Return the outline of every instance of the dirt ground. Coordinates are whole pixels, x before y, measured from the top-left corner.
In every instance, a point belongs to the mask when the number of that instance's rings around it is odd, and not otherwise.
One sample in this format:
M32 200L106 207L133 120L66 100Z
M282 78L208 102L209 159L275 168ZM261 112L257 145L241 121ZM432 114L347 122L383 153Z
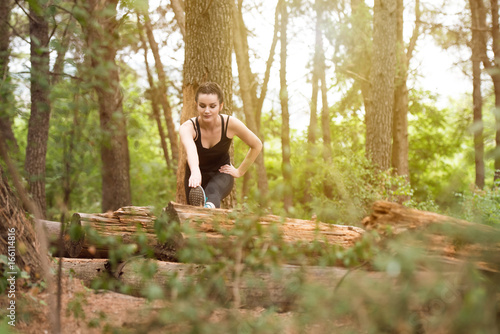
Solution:
M181 333L189 331L185 326L162 328L151 326L158 311L165 307L169 307L169 302L157 300L153 302L149 302L144 298L135 297L110 291L101 290L97 291L87 288L80 279L64 277L62 283L63 287L62 300L61 323L62 333L81 334L116 333L128 332L135 333ZM25 333L30 334L51 333L50 322L50 317L56 315L50 311L49 294L46 289L41 293L39 286L28 288L16 292L16 328L10 326L0 327L0 332L3 333L7 327L11 333ZM216 310L209 316L208 321L216 324L227 318L229 313L235 310L221 308ZM292 317L292 312L276 313L277 320L288 328L285 333L296 333L290 326L286 325ZM237 310L239 315L258 318L261 313L265 311L264 307L250 310ZM8 304L7 295L0 296L0 309L5 310Z

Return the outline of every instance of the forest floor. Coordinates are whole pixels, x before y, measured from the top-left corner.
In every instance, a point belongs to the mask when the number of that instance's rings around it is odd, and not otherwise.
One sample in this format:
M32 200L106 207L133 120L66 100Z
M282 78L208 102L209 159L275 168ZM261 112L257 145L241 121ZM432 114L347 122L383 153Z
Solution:
M86 287L81 280L64 275L62 282L61 333L82 334L115 333L180 333L191 332L190 328L182 324L176 324L165 327L158 320L159 311L172 305L164 300L158 300L151 302L144 298L135 297L107 290L93 290ZM28 288L16 292L16 326L0 326L0 333L24 333L29 334L52 333L49 319L55 315L50 306L50 296L46 288L42 293L39 286ZM229 332L227 327L223 324L227 319L236 317L248 322L256 321L267 309L260 307L252 309L241 309L219 308L209 314L205 321L217 328L220 323L222 329L220 333ZM294 323L294 312L275 312L270 316L276 318L271 321L279 325L280 333L292 334L301 332ZM325 333L325 326L310 326L306 327L308 333ZM0 297L0 308L4 314L9 302L6 294ZM352 321L335 321L334 327L341 328L351 327ZM51 303L55 303L55 297Z

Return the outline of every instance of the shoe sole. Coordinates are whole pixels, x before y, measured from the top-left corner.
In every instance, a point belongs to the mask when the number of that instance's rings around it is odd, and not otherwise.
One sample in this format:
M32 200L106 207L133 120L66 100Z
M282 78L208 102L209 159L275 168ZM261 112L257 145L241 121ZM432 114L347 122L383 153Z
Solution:
M191 189L190 193L189 194L189 204L193 206L204 206L205 202L205 193L202 187L198 185L198 187Z

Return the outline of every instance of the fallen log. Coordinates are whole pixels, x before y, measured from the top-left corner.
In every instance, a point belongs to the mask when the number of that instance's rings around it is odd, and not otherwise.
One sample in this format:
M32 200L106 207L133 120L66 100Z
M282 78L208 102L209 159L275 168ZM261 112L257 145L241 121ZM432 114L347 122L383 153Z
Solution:
M283 242L291 244L299 242L306 243L316 241L337 245L347 248L352 246L360 239L364 232L362 228L351 226L331 224L320 222L316 220L306 220L289 218L272 215L267 215L259 216L227 209L209 209L200 207L196 207L170 202L165 210L170 220L190 228L206 237L208 243L216 245L228 240L224 236L223 232L233 229L238 223L238 219L248 219L256 221L255 228L264 228L264 237L268 237L265 232L266 231L276 227L281 237Z
M88 286L97 278L116 276L118 281L129 286L133 295L138 295L149 284L154 283L165 288L169 296L175 296L176 292L172 285L179 285L196 286L203 285L210 297L227 304L234 304L236 299L239 307L249 308L277 306L283 309L289 308L296 300L298 291L294 292L290 291L289 286L299 282L308 282L320 285L332 292L348 273L350 279L370 279L387 281L387 275L383 273L371 272L359 272L337 267L302 267L291 265L284 265L274 271L244 271L239 278L233 271L220 272L213 275L224 282L223 286L217 283L213 286L214 282L212 276L208 275L206 271L209 266L158 261L152 260L157 267L157 271L150 280L145 280L141 269L148 260L140 259L135 259L120 267L120 272L110 274L109 263L102 259L79 259L63 258L62 267L66 272L81 280Z
M70 257L98 258L108 257L107 246L98 244L88 239L84 232L91 228L101 237L118 237L122 243L132 243L137 232L141 230L147 238L149 245L154 247L156 258L162 260L175 260L177 252L184 244L186 238L197 240L202 239L208 244L220 249L225 254L232 254L235 248L235 236L228 236L226 232L234 229L243 213L234 210L216 209L208 209L170 202L164 212L170 223L180 223L182 231L193 230L195 234L183 233L178 233L164 244L158 244L154 228L156 218L149 207L125 207L113 212L93 214L79 213L74 213L68 230L77 228L81 230L79 240L69 240L68 232L65 238L67 242L72 242L71 247L65 249ZM245 219L253 219L257 224L251 228L263 228L261 235L269 240L273 235L267 232L274 228L280 236L279 241L292 245L307 244L315 241L328 244L337 245L346 248L351 247L362 235L364 230L359 227L328 224L313 220L305 220L288 218L272 215L257 216L245 213ZM59 236L58 228L54 228L51 234Z
M183 245L183 239L180 233L175 234L165 242L159 242L154 229L154 223L156 218L148 207L125 207L116 211L100 214L74 213L70 223L64 236L64 249L62 254L71 257L96 258L108 258L110 246L101 240L111 237L117 239L119 244L138 244L137 238L140 231L146 239L146 244L153 249L154 255L157 259L164 260L177 260L176 251ZM49 240L56 249L60 249L58 241L60 233L61 224L57 222L43 221L49 236ZM76 235L76 238L71 238L70 235Z
M480 269L496 272L500 271L500 229L485 225L471 222L435 213L408 208L398 203L383 201L376 201L372 206L371 215L364 218L362 222L366 230L377 230L381 236L395 236L405 234L413 231L421 234L425 243L425 249L431 253L446 257L457 258L473 262Z

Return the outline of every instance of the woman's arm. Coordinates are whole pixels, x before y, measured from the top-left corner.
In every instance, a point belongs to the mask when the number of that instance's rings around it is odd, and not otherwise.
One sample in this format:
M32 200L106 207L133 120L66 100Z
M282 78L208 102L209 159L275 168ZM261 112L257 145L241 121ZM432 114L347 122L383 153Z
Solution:
M257 157L262 149L262 142L252 131L248 129L244 123L234 117L230 117L227 133L228 137L232 137L235 135L248 145L250 148L245 158L238 168L236 168L231 165L225 165L218 170L222 173L229 174L236 178L243 176Z
M186 152L188 165L191 171L191 175L188 183L189 187L196 187L200 185L202 180L201 173L199 166L199 159L196 146L194 139L196 135L196 131L195 131L192 123L188 120L181 125L179 131L181 141L184 147Z

